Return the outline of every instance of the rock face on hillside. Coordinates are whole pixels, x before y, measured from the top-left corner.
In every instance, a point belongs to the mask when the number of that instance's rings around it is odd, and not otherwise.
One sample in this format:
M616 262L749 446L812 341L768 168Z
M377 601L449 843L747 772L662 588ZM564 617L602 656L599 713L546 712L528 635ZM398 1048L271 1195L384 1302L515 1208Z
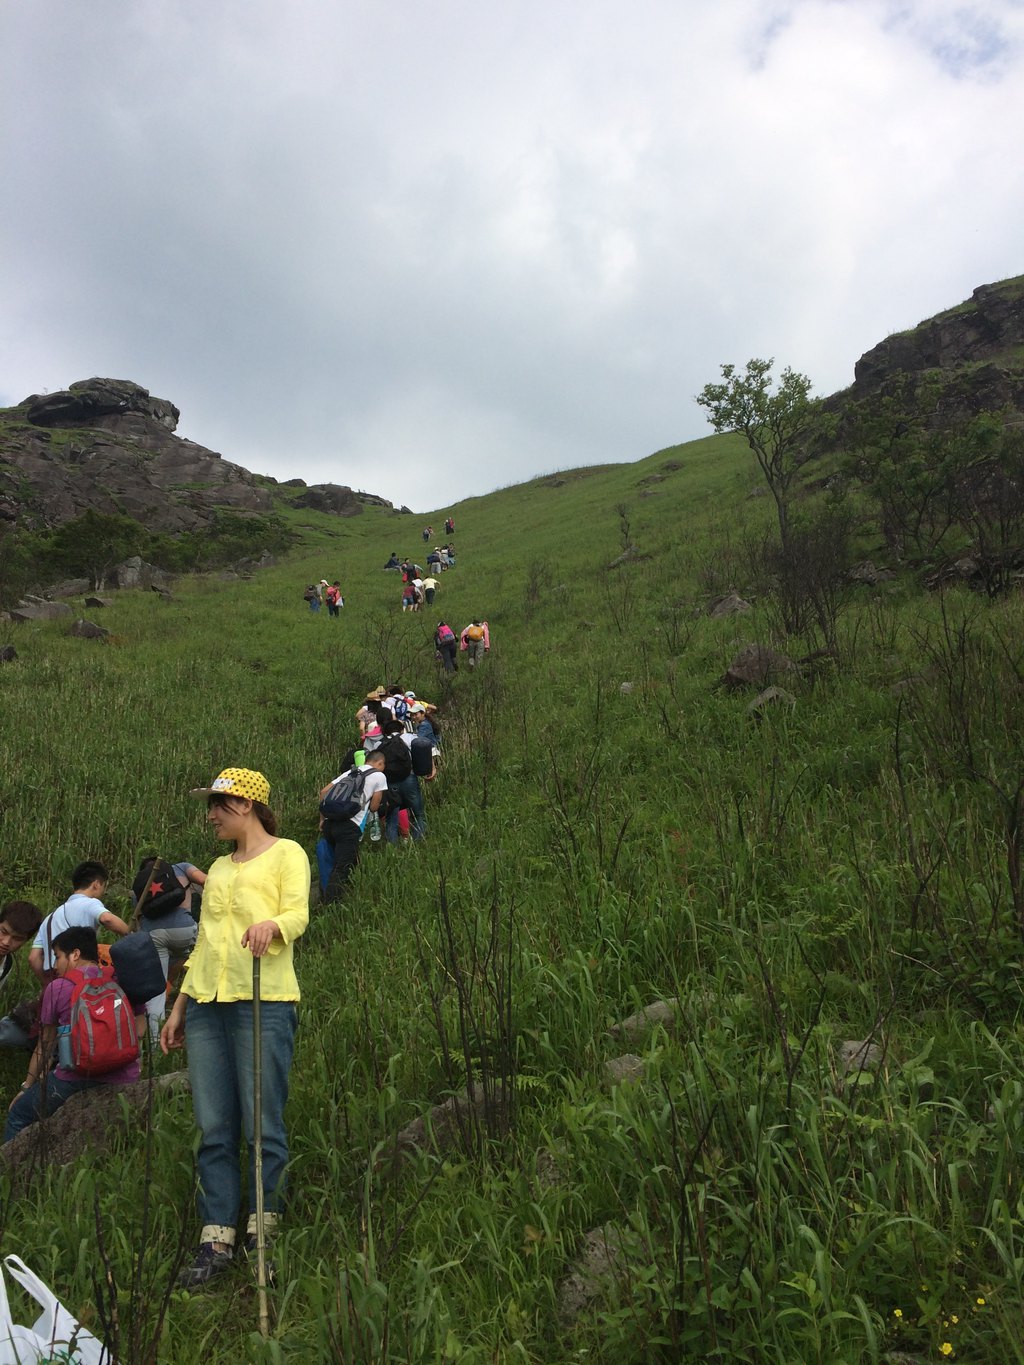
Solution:
M174 435L180 414L178 408L131 381L95 377L72 384L66 392L30 396L14 407L0 411L0 526L34 528L57 526L88 510L129 515L154 531L194 531L208 524L217 508L253 514L273 510L273 479L261 477L223 458L219 453ZM331 484L309 488L313 506L348 516L360 513L364 502L388 505L384 500Z
M917 378L938 374L942 385L938 417L966 416L1007 407L1024 410L1024 275L1006 281L977 287L969 301L939 314L908 331L890 336L864 354L855 366L855 381L853 387L829 401L837 406L887 391L906 376Z

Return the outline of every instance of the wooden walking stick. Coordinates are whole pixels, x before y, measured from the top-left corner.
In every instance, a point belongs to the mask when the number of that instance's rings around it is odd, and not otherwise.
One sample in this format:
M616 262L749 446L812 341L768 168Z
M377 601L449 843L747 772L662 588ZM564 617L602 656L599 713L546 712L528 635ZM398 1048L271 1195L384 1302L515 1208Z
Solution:
M254 1148L257 1275L260 1333L265 1340L269 1335L269 1320L266 1266L266 1235L264 1221L263 1163L262 1142L262 1045L260 999L260 958L254 955L252 980L253 1058L254 1077L253 1082L253 1138Z

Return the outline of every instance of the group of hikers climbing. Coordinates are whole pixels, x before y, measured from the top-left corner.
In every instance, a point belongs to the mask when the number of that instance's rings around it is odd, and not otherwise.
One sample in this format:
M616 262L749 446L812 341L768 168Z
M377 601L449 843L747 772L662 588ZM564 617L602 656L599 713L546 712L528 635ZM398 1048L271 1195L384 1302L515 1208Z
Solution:
M336 617L340 615L340 609L346 606L342 595L339 579L329 584L327 579L322 579L317 583L307 585L303 593L303 598L306 602L311 612L316 613L320 611L322 603L326 602L329 617Z
M10 901L0 909L0 991L9 979L15 955L26 946L38 993L0 1019L0 1044L27 1053L26 1077L10 1102L3 1136L7 1142L84 1090L127 1085L138 1079L146 1046L166 1054L185 1048L199 1142L196 1159L201 1230L195 1255L178 1275L181 1286L200 1287L231 1267L239 1236L247 1251L263 1250L279 1219L289 1155L284 1117L300 993L291 951L309 920L310 860L300 843L279 837L266 776L251 768L229 767L190 794L205 801L207 823L229 850L205 871L191 861L145 858L131 883L134 913L126 920L106 907L110 872L94 859L78 863L71 876L71 894L47 916L30 901ZM319 793L317 860L322 900L328 904L350 895L361 839L412 848L427 832L423 784L436 780L442 741L437 706L396 683L369 690L354 717L351 748ZM455 671L460 648L473 668L491 648L488 623L475 619L458 634L443 620L434 633L435 649L446 672ZM242 1182L239 1155L243 1137L248 1154L249 1219L240 1226ZM339 585L320 582L317 596L336 611L343 603ZM254 1019L259 1018L260 1067L254 1059ZM109 946L99 941L100 932L115 938Z
M367 694L356 714L352 746L343 757L338 774L320 792L320 836L316 850L323 900L329 904L345 897L364 834L374 842L397 844L403 836L413 841L422 840L427 830L422 782L435 781L441 742L437 718L438 707L395 683L388 687L379 686Z

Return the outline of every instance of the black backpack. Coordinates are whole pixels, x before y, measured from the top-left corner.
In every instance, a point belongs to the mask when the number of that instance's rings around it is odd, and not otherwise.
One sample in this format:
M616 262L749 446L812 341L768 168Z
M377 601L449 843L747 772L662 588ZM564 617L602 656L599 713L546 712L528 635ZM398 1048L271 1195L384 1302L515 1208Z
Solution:
M187 888L182 886L172 866L164 859L158 857L145 859L140 865L132 885L133 896L139 913L148 919L156 919L168 914L182 905L186 897Z
M341 776L330 788L320 803L320 813L328 820L341 820L353 817L360 813L362 807L363 791L368 773L357 768L352 768Z
M385 775L389 786L407 778L412 773L412 760L409 747L399 735L393 735L384 741L379 748L385 759Z

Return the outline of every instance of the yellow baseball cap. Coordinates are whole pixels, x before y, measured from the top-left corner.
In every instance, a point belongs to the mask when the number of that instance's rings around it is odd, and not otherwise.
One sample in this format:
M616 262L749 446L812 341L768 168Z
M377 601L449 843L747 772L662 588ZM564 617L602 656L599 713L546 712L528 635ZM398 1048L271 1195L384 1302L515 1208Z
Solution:
M194 796L227 795L235 796L264 804L269 803L270 785L264 775L260 772L243 768L227 768L220 773L209 787L192 789L190 794Z

